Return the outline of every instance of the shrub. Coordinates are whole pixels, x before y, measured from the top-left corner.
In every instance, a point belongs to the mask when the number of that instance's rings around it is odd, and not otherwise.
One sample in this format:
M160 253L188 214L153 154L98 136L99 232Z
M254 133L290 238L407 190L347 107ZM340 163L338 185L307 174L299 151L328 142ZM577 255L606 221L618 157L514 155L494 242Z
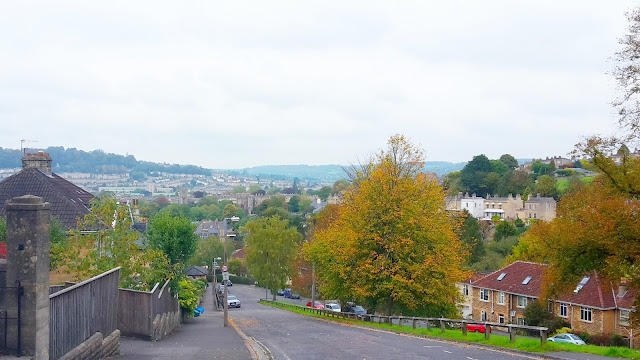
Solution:
M570 324L569 324L563 319L557 316L556 316L551 319L545 320L541 322L541 326L549 328L548 329L548 333L553 333L560 329L569 329Z
M611 340L611 337L607 335L597 334L595 335L590 335L587 342L587 340L584 341L590 344L600 346L608 346Z
M591 337L591 335L590 334L586 332L583 332L579 334L579 337L586 343L590 343Z
M557 329L553 335L560 334L568 333L572 333L573 330L570 327L566 326L568 327L564 327Z
M193 316L195 308L197 307L200 299L204 291L204 287L202 285L203 281L194 281L186 277L182 277L178 282L177 286L177 290L179 302L184 314L189 318Z
M627 347L629 346L628 342L629 341L619 334L613 334L609 343L610 346L623 347Z

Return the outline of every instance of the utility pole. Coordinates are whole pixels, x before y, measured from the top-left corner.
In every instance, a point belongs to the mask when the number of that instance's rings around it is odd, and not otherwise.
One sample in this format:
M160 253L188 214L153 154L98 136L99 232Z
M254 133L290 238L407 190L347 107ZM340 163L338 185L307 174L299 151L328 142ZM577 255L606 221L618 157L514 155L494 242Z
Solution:
M312 280L311 299L311 307L314 308L315 306L315 266L316 265L312 264Z
M223 276L224 290L223 300L224 302L223 307L224 305L224 325L226 328L229 324L228 319L228 303L227 298L228 292L227 288L228 278L228 269L227 265L224 265L222 269Z

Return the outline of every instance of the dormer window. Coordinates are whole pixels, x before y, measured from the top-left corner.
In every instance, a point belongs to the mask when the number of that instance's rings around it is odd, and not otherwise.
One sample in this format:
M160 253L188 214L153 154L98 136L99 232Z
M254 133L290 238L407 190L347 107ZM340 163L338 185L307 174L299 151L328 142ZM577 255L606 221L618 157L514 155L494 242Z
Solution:
M527 285L531 280L532 278L531 276L527 276L522 282L523 285Z
M506 273L501 273L497 279L499 281L501 281L506 275Z

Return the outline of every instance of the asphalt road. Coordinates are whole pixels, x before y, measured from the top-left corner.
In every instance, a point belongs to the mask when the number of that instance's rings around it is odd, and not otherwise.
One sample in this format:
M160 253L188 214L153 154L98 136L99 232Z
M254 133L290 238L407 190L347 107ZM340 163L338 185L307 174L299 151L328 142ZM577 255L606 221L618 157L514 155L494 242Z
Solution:
M242 307L238 309L230 309L230 316L244 333L262 343L271 353L275 359L434 359L442 360L455 359L471 360L516 359L530 359L539 357L509 353L430 339L426 339L332 323L256 303L260 298L265 296L264 289L243 285L234 285L230 291L241 299Z

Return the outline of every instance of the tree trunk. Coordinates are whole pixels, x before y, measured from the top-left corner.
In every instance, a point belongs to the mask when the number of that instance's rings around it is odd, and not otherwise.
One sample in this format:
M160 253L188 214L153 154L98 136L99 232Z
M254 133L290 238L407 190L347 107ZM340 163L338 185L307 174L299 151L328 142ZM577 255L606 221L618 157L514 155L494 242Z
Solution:
M276 294L275 293L271 294L273 295L273 301L276 301Z
M392 315L393 307L393 300L392 296L389 296L389 299L388 297L386 307L385 314L386 316L390 316Z

